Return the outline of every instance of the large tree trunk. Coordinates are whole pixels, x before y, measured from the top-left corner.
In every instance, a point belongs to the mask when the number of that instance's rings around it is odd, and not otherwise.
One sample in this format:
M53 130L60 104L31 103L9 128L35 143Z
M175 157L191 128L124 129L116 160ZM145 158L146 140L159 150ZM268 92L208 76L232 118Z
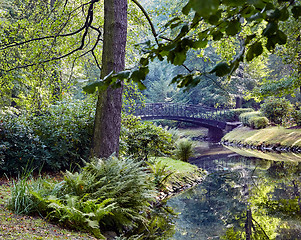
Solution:
M121 122L122 94L123 88L113 89L110 87L105 91L100 91L99 94L96 111L94 126L94 133L92 143L92 155L96 157L108 157L114 153L118 156L119 148L119 141ZM127 29L127 0L104 0L104 28L103 43L102 66L101 77L102 79L112 71L118 72L124 69L125 61L125 53Z

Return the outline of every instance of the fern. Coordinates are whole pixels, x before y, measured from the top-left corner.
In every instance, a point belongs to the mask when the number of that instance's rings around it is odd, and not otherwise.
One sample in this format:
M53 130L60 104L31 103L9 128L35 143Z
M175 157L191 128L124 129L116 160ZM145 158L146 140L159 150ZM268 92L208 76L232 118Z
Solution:
M58 183L52 182L48 179L39 178L29 183L27 179L20 180L15 186L12 197L11 206L14 202L18 202L17 206L14 206L14 210L22 213L32 213L36 212L60 223L81 230L89 231L99 238L103 238L100 231L101 227L110 228L120 232L126 229L134 229L138 227L147 225L151 207L150 203L155 199L156 193L154 184L150 179L149 172L142 162L138 162L130 159L119 159L112 157L104 161L97 159L93 159L78 173L66 172L63 181Z

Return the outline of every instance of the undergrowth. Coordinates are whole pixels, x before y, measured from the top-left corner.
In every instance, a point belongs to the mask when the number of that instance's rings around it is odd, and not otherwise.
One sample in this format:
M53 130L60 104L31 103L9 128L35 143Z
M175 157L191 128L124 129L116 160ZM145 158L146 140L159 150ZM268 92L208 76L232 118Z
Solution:
M162 203L160 208L155 207L156 202L155 198L157 194L154 176L142 162L138 162L131 159L118 159L113 156L106 160L94 159L85 165L80 172L73 173L66 171L63 181L56 181L52 179L39 177L35 179L28 173L12 184L11 191L11 197L8 207L15 212L23 214L38 214L42 216L66 226L80 230L89 231L95 236L101 239L105 239L102 233L109 230L114 231L121 236L139 236L139 239L167 239L172 233L171 214L173 212ZM170 233L166 230L171 230Z

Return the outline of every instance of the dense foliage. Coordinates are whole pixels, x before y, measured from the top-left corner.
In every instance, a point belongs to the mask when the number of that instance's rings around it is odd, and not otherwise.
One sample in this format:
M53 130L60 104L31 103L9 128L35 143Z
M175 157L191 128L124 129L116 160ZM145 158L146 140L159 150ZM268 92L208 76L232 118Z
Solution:
M265 101L261 106L261 110L264 115L265 116L272 122L276 124L281 124L288 123L288 121L290 117L290 113L292 110L292 104L287 100L283 98L268 97Z
M56 170L73 168L83 164L83 160L88 160L90 152L91 140L93 127L94 107L95 102L93 97L79 100L67 100L63 101L37 112L22 111L12 108L2 112L0 116L0 137L1 141L0 148L0 172L15 173L21 172L23 168L42 168L45 170ZM121 146L120 150L120 154L124 156L131 156L136 159L142 159L146 160L151 156L158 156L171 155L175 145L172 135L162 128L147 122L143 123L134 116L123 114L122 131L120 141Z
M259 129L267 127L269 123L269 120L265 117L263 115L260 111L255 112L254 110L254 112L250 112L242 113L239 117L240 121L242 122L244 126L248 126L255 129Z
M27 166L29 168L42 168L52 170L66 169L73 167L77 164L82 164L82 159L88 159L93 125L93 112L92 103L88 101L74 101L70 102L62 102L58 105L52 105L38 112L30 112L15 110L9 110L5 111L1 114L0 137L2 143L0 148L1 156L0 172L4 172L17 173Z
M232 122L230 121L237 121L239 120L239 116L244 113L249 112L255 111L253 109L249 108L238 108L236 109L230 109L226 111L221 110L221 112L218 112L216 117L213 117L217 120L226 121Z
M171 155L173 149L175 144L170 133L161 127L159 127L149 122L142 122L137 118L128 114L127 116L124 116L123 121L121 135L121 148L123 154L132 156L133 158L147 161L150 156L162 156Z
M155 201L156 192L154 183L151 180L152 174L148 172L146 168L142 166L142 162L138 162L130 159L119 159L112 157L104 161L95 159L85 165L80 172L72 173L67 171L64 175L64 181L54 181L50 179L38 178L37 180L31 179L29 174L12 185L12 197L9 205L11 210L21 213L31 214L38 213L48 218L59 222L72 228L89 231L97 237L102 239L101 229L110 229L120 234L132 235L146 233L142 239L154 239L157 233L162 235L162 239L166 239L163 233L169 234L166 228L171 228L172 226L168 224L168 211L160 216L160 209L153 208L151 204Z

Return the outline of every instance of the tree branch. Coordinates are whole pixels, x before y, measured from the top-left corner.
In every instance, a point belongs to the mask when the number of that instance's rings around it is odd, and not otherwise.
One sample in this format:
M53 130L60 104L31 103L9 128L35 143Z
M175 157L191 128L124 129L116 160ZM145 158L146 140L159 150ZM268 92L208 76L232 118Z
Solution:
M147 12L140 3L136 0L132 0L132 2L135 2L133 3L137 5L137 6L142 12L146 18L151 28L151 30L157 44L158 46L159 44L157 37L159 35L157 34L154 26Z
M21 42L8 44L2 45L0 45L1 48L0 51L3 50L14 47L19 46L33 42L38 41L49 39L55 39L59 37L66 37L78 34L79 33L85 29L87 21L86 21L84 25L79 29L73 32L65 34L58 34L54 35L35 38ZM95 2L97 2L100 0L93 0L88 3L83 4L79 7L75 9L69 14L68 19L70 19L70 15L77 10L82 7L86 5L91 4L93 6ZM67 25L68 21L67 21L59 32L61 32L66 25Z
M84 48L85 44L85 40L88 34L89 30L89 28L91 28L99 33L96 41L93 47L87 52L83 54L82 55L82 56L92 51L96 48L97 44L100 40L101 32L100 30L92 26L93 18L93 8L95 3L99 1L100 0L91 0L87 16L85 22L84 26L82 27L78 30L72 33L61 35L58 36L60 37L64 37L74 35L75 32L78 33L84 30L85 30L83 34L80 46L69 52L65 54L58 57L52 57L52 58L41 61L14 67L6 70L4 69L0 69L0 71L10 72L19 69L26 68L47 63L52 61L56 61L67 57L73 54L78 51L82 50ZM25 42L23 42L23 44L28 43L34 41L38 41L46 39L52 38L55 36L47 36L49 37L38 38L29 40ZM21 45L20 43L17 45Z

